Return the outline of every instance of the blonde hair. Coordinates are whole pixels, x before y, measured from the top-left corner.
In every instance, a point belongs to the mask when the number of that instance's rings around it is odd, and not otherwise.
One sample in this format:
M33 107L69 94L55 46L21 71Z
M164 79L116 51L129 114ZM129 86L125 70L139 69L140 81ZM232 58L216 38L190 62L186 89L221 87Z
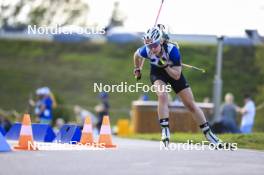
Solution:
M53 93L51 91L50 94L49 94L52 100L52 108L57 108L58 105L55 97Z
M226 93L225 98L225 102L228 103L233 103L234 99L234 97L232 93Z

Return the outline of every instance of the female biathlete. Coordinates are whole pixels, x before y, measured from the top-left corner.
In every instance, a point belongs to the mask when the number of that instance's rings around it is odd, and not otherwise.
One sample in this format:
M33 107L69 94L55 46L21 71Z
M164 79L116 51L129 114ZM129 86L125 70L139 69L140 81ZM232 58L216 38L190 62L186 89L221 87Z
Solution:
M218 146L222 144L222 141L214 134L212 132L202 110L196 105L191 89L182 73L181 58L178 46L175 45L168 42L168 36L163 29L163 25L157 25L157 26L150 28L145 34L143 38L144 42L144 46L140 47L134 54L134 74L137 79L141 79L141 73L142 67L144 63L143 59L148 59L151 64L150 78L151 82L154 86L158 99L158 115L161 128L161 139L166 147L168 146L170 138L169 123L169 109L168 92L164 91L164 85L170 84L172 88L175 92L181 99L186 108L191 112L195 120L199 125L206 138L209 142Z

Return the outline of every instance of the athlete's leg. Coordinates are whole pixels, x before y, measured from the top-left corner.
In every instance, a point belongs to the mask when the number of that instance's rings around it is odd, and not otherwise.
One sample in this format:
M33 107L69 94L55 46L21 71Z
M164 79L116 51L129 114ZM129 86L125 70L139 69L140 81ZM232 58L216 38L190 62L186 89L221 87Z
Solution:
M166 83L165 83L161 80L156 80L154 83L154 85L157 97L158 97L158 113L159 119L168 118L169 116L169 110L168 106L169 104L168 97L168 93L164 91L162 91L166 85Z
M215 136L215 134L213 134L211 130L203 112L195 103L195 102L191 88L186 88L182 90L178 93L178 94L186 108L192 113L192 115L196 121L199 125L204 134L208 141L212 143L217 144L220 142L220 139Z
M197 123L197 124L201 125L205 123L206 121L206 119L203 112L195 103L194 99L193 94L190 88L186 88L182 90L177 94L180 96L180 97L183 103L188 110L193 114L194 118Z
M169 124L169 109L168 107L169 103L168 98L168 94L165 90L166 83L165 83L161 80L156 80L154 83L155 90L158 98L158 115L162 132L162 136L161 140L164 142L165 146L168 146L169 141L170 137Z

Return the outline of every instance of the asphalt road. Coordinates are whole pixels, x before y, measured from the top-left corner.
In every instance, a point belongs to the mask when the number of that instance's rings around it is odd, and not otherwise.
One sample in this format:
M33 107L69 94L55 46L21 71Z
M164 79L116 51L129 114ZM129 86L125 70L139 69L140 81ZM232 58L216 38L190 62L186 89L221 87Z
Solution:
M34 175L53 175L57 174L70 175L76 174L88 175L92 174L100 175L111 174L115 175L136 174L154 174L163 175L167 174L202 175L206 174L211 175L219 174L255 175L264 173L264 152L251 150L241 149L234 151L221 151L205 149L206 150L184 150L184 148L178 145L180 149L160 150L160 142L114 138L114 142L118 145L118 149L96 150L70 150L38 151L16 151L5 153L0 153L0 175L13 175L17 174Z

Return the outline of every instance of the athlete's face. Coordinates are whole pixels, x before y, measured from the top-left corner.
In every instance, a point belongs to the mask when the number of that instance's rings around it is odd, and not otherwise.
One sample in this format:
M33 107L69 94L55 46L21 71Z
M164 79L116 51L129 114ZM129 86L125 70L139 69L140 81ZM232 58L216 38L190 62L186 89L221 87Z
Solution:
M151 51L153 54L159 54L161 51L161 47L160 42L155 42L157 43L149 44L148 47Z

